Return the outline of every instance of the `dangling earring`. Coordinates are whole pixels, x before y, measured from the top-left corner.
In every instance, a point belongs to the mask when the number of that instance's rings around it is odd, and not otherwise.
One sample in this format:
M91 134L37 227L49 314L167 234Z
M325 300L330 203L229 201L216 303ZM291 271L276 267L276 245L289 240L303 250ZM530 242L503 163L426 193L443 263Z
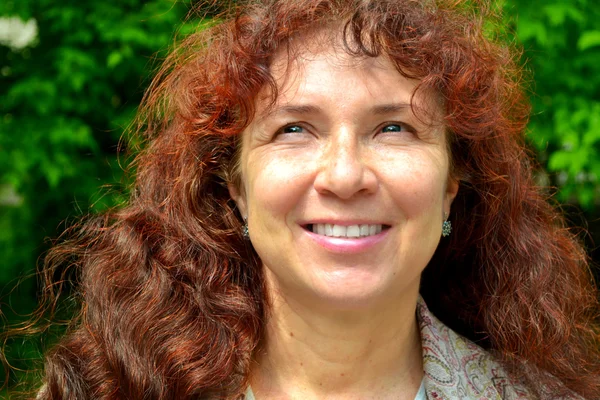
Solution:
M249 239L250 238L248 225L247 220L245 217L244 221L244 225L242 229L242 234L245 239Z
M451 233L452 229L451 222L447 220L445 220L442 225L442 236L444 237L448 237Z

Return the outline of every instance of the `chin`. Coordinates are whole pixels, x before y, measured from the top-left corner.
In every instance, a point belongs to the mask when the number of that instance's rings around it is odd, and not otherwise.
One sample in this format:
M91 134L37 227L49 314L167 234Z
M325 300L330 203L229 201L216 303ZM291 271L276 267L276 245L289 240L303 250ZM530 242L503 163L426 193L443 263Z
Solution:
M400 280L398 274L380 274L360 273L358 274L339 274L335 276L327 275L327 279L323 279L313 286L313 294L323 306L341 309L360 309L378 307L384 307L401 302L404 296L419 292L420 275L418 274L408 276Z
M392 288L380 285L370 285L363 280L357 284L356 282L338 282L335 284L328 284L317 288L313 288L313 295L317 303L318 301L320 307L342 310L357 310L371 308L379 304L384 304L389 301L392 296Z

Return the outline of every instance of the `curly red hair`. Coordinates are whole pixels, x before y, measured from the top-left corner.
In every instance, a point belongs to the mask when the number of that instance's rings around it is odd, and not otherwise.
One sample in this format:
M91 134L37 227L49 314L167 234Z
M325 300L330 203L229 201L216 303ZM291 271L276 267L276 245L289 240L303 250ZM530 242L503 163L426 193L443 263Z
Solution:
M451 240L443 240L423 275L421 292L432 310L448 325L498 355L518 373L553 384L558 381L585 397L600 398L600 349L598 336L596 291L584 251L533 179L532 165L523 140L529 109L521 86L522 74L514 61L516 53L486 37L484 26L488 3L453 0L425 1L359 0L259 0L235 7L224 21L188 37L168 58L146 94L140 113L139 131L148 143L134 163L136 178L129 205L82 223L70 230L70 239L53 249L46 259L46 274L50 277L60 266L73 265L78 269L82 309L71 332L48 354L45 371L45 386L39 397L45 399L181 399L205 397L232 398L241 396L246 386L252 357L262 339L266 308L263 277L259 258L241 235L242 222L226 187L237 180L238 135L253 117L255 96L265 85L276 91L269 64L274 54L293 38L325 26L344 31L346 51L358 57L388 56L404 76L421 80L419 90L432 89L444 99L452 172L462 182L450 215L454 229Z

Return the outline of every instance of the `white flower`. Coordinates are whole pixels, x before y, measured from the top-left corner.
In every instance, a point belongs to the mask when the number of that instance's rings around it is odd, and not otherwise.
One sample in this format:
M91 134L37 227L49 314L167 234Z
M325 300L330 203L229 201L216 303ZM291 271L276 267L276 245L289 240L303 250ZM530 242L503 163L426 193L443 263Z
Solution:
M31 44L37 36L38 32L37 20L31 19L25 22L17 17L0 17L0 44L10 47L14 50L19 50L24 48Z

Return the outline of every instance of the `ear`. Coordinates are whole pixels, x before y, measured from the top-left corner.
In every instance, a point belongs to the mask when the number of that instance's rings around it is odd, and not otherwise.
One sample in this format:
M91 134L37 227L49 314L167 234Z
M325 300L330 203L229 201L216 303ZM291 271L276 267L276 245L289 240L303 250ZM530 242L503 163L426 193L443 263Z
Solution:
M444 211L447 216L450 212L451 205L457 194L460 186L459 181L456 177L449 176L446 188L446 193L444 201Z
M227 184L228 190L231 197L234 201L240 213L244 220L248 218L247 210L247 206L245 196L239 189L237 186L231 183Z

